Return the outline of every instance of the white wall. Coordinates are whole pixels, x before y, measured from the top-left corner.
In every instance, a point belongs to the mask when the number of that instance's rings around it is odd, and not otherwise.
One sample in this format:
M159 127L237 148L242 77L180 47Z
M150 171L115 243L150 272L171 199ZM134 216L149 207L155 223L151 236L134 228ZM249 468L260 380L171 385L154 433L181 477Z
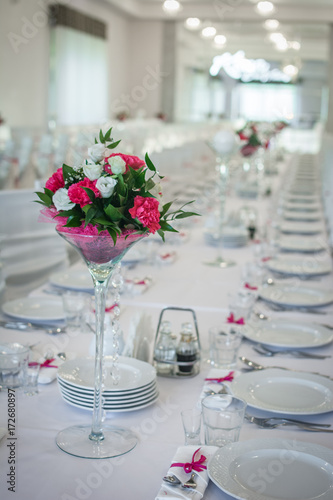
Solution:
M15 2L8 0L0 0L0 30L3 35L0 47L0 112L10 127L34 127L46 129L48 121L47 111L49 60L49 29L46 18L47 0L19 0ZM135 21L117 12L109 4L95 0L62 0L70 7L97 18L107 23L108 41L109 106L108 117L113 118L129 96L132 106L130 110L133 117L138 108L144 108L148 117L153 116L160 110L161 83L154 73L160 62L162 46L162 22L153 22ZM149 76L147 67L152 69L153 76ZM145 98L141 100L143 93Z

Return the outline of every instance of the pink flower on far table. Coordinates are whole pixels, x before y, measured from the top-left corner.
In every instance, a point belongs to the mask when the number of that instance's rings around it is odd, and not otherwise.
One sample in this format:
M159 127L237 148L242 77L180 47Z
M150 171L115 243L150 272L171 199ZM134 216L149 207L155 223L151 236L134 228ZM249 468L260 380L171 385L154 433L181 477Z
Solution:
M105 158L106 162L107 162L113 157L119 156L121 159L125 161L126 165L126 172L124 173L128 173L129 167L134 168L132 169L137 170L142 167L145 167L145 162L136 156L133 156L120 153L114 153L109 156L109 157ZM105 165L105 171L112 175L113 173L111 167L108 162Z
M92 203L87 193L83 188L85 187L91 189L94 193L97 198L101 198L101 194L96 187L96 180L92 181L87 178L75 184L72 184L68 189L68 195L71 201L76 204L79 204L81 208L88 204Z
M129 212L134 219L138 219L143 225L148 228L151 233L155 233L161 227L159 223L160 218L160 214L158 210L159 204L158 200L152 197L148 197L136 196L134 200L134 207L129 210Z
M58 168L56 172L52 174L52 175L46 182L45 187L54 193L60 188L64 188L65 184L63 176L62 168Z

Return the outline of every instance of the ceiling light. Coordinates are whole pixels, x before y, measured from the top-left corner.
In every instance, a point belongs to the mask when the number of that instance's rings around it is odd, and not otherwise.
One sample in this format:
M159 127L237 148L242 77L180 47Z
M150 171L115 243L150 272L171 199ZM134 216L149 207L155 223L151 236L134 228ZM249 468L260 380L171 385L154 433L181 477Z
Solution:
M292 64L288 64L283 67L283 72L287 75L291 77L295 77L298 73L299 72L298 68L294 65Z
M277 43L287 41L282 33L271 33L269 36L269 38L272 42Z
M299 49L300 51L301 45L298 41L291 41L289 42L288 43L289 47L293 49L298 51Z
M267 19L264 23L264 27L268 30L276 30L280 24L278 20L272 19Z
M201 24L201 22L199 18L187 18L185 22L185 27L189 29L194 30L199 28Z
M214 44L219 47L220 47L224 46L227 40L225 36L223 35L216 35L214 38Z
M273 13L275 10L275 8L272 2L268 1L259 1L256 7L257 11L262 15L267 15Z
M213 38L216 34L216 30L215 28L211 26L206 26L201 32L202 37L207 38Z
M181 4L176 0L165 0L162 7L165 12L169 14L175 14L180 11L181 7Z
M289 48L287 40L283 39L285 40L281 40L276 43L276 49L280 51L285 51Z

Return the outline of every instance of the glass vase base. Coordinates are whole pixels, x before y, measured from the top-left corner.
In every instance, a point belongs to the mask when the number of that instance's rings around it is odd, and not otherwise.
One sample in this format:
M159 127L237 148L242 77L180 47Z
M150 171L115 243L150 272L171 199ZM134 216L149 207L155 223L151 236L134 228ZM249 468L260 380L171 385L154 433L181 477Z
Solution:
M103 426L103 431L104 439L97 442L90 439L91 429L91 425L79 425L69 427L59 432L56 438L56 443L61 450L71 455L83 458L92 459L104 459L119 456L127 453L135 447L138 441L137 436L131 431L125 428L113 426Z
M226 268L236 265L236 262L223 259L222 257L217 257L214 261L206 262L203 263L206 265L208 265L213 267Z

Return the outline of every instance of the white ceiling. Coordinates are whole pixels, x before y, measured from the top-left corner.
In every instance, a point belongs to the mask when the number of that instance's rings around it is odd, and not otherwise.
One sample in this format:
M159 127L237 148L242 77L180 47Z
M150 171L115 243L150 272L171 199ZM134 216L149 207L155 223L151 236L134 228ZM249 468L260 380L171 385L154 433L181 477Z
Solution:
M199 17L202 21L211 23L217 30L218 34L224 34L227 38L227 43L223 50L233 53L239 50L244 50L248 58L262 58L279 61L296 58L303 60L327 61L329 56L328 44L329 24L333 22L333 0L272 0L276 8L276 12L268 17L280 20L280 26L277 31L282 32L288 40L298 40L301 44L301 51L290 49L286 52L279 52L267 37L268 33L263 26L265 18L256 12L255 7L257 0L179 0L183 7L181 12L171 18L177 20L181 25L187 17ZM145 20L165 20L170 18L162 9L163 0L107 0L110 4L134 18ZM211 42L201 39L198 32L190 32L184 29L180 38L181 43L209 57L221 53L221 49L214 49Z

